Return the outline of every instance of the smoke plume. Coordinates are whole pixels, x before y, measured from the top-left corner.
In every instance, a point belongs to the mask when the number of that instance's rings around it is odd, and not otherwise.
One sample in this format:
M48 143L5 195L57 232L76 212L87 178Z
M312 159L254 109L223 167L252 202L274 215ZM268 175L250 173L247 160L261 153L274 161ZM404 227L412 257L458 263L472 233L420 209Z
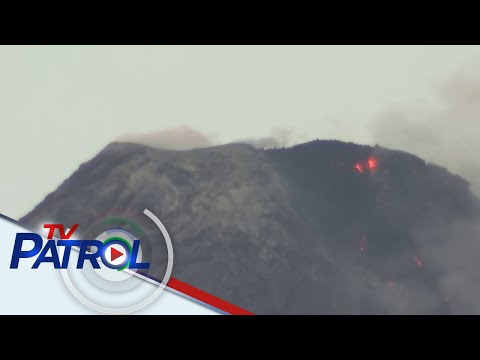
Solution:
M133 142L160 149L175 150L188 150L196 148L202 148L214 145L215 142L212 136L209 136L199 131L186 126L177 127L145 133L128 134L119 138L118 141L125 142Z
M123 135L116 141L125 142L133 142L160 149L173 150L188 150L196 148L203 148L222 144L212 135L208 135L201 131L185 126L171 128L145 133L136 133ZM285 128L276 127L271 130L269 136L259 137L243 138L232 141L235 143L242 143L249 144L259 149L265 149L286 147L292 145L293 131Z
M470 183L473 192L480 196L480 163L478 155L480 150L479 132L480 110L480 68L469 68L461 71L451 78L435 88L430 99L414 103L392 106L372 121L372 134L375 142L386 147L404 150L415 154L429 161L446 167L449 171L460 175ZM440 285L444 292L444 298L453 313L480 313L480 268L478 264L478 254L480 254L480 224L477 218L448 224L448 232L439 233L435 226L428 226L415 235L418 240L418 246L423 248L429 269L439 275Z
M293 136L293 132L291 129L276 127L271 130L269 136L252 138L242 139L237 140L236 142L249 144L259 149L266 149L287 147L293 145L292 140Z
M480 148L479 134L480 106L480 69L469 69L458 73L453 77L436 88L433 93L431 99L415 103L393 106L389 108L372 121L372 135L375 142L386 147L404 150L415 154L429 161L446 167L452 172L462 176L471 183L473 191L480 195L480 162L478 156Z

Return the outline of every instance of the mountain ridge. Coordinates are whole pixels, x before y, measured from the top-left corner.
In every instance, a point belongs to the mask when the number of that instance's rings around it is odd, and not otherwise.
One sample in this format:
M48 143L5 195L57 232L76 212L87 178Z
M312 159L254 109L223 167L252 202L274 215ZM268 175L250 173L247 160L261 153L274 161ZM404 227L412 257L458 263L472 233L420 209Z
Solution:
M330 140L316 140L287 148L257 149L247 144L229 144L190 150L163 150L139 144L115 142L108 145L96 156L82 165L20 221L31 226L47 218L66 224L79 223L87 229L101 214L115 207L135 214L149 208L162 219L169 230L175 250L174 276L256 313L454 313L456 307L444 301L443 273L440 265L425 266L430 256L424 244L450 244L454 225L460 222L474 222L478 217L478 200L471 192L468 182L444 168L428 163L416 156L402 151Z

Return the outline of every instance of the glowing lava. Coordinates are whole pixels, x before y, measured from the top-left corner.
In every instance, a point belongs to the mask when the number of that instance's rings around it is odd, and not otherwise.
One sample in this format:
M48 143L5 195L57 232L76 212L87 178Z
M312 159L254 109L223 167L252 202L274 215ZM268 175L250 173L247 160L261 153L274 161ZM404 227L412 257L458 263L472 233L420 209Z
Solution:
M420 258L415 256L414 258L415 264L419 267L423 267L423 263L421 259Z
M354 167L355 167L355 170L359 173L363 173L364 169L362 164L358 162L357 162Z
M367 161L361 162L356 162L354 166L355 171L359 173L364 173L365 169L369 170L372 174L374 173L378 166L378 162L376 158L372 157L370 157Z
M377 159L372 157L370 158L369 158L367 162L368 168L372 171L374 171L377 167Z

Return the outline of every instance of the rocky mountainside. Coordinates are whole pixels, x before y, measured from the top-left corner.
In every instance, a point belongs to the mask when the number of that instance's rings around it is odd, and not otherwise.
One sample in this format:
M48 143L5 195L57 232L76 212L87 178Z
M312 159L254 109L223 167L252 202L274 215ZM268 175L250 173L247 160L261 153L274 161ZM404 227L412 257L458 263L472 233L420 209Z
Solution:
M100 215L117 208L136 215L148 207L164 222L172 238L175 254L173 276L255 313L360 313L453 313L477 311L465 297L470 283L462 287L449 275L476 277L460 257L452 261L452 254L468 239L476 238L475 226L479 213L478 202L463 179L407 153L337 141L314 141L289 148L260 150L244 144L233 144L187 151L167 151L129 143L113 143L84 165L20 221L30 226L37 226L47 219L68 225L79 223L84 230L94 226Z

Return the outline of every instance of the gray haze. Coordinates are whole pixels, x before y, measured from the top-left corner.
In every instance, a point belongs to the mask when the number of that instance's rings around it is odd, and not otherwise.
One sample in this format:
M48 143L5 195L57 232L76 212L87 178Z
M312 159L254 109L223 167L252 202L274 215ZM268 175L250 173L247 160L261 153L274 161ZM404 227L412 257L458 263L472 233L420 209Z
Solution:
M0 123L2 127L0 146L3 172L0 178L0 212L17 218L26 213L86 161L94 156L109 143L123 136L133 138L167 129L186 127L198 130L207 137L190 136L187 142L199 146L212 142L221 143L249 139L258 146L275 147L279 137L274 134L277 128L290 130L288 144L314 139L337 139L372 144L371 130L368 124L378 113L394 104L410 104L431 98L431 88L478 59L480 48L476 46L62 46L1 46L0 51ZM175 141L160 134L160 140L171 147L178 148ZM422 136L409 132L410 137L428 136L422 128L413 126ZM448 145L439 151L446 153ZM389 144L376 137L377 142Z
M480 68L476 66L471 66L460 71L434 88L430 97L421 101L409 102L389 107L372 121L371 126L372 137L374 142L391 148L408 151L435 163L439 164L464 177L473 185L473 190L480 195Z
M371 130L374 141L382 145L411 152L428 160L446 167L469 181L474 192L478 197L480 189L480 67L472 65L461 70L433 88L431 96L423 101L409 102L388 107L384 112L375 117L371 124ZM439 274L441 286L444 290L453 312L465 314L480 314L480 268L478 264L478 255L480 251L480 224L478 218L471 221L456 221L450 224L447 231L438 229L437 224L430 224L419 231L416 236L418 246L425 250L426 260L431 268ZM431 300L431 293L418 289L427 304Z
M480 183L479 161L480 71L474 64L480 54L479 47L353 47L0 47L0 121L2 128L0 147L4 172L0 180L1 212L13 217L24 215L77 169L79 165L93 157L113 140L136 142L157 148L181 150L232 142L247 142L258 148L272 148L286 146L316 138L330 138L382 146L408 151L443 166L467 179L479 195ZM429 270L435 273L454 313L480 313L480 275L477 256L480 252L478 221L459 220L443 225L441 233L434 222L417 229L412 236ZM421 311L437 300L439 295L427 288L396 284L399 293L383 287L374 301L396 305L395 312ZM361 297L364 292L364 275L353 271L341 275L352 297ZM401 298L403 286L419 300L409 308ZM91 206L91 197L82 196L86 210ZM76 198L68 206L79 205Z

